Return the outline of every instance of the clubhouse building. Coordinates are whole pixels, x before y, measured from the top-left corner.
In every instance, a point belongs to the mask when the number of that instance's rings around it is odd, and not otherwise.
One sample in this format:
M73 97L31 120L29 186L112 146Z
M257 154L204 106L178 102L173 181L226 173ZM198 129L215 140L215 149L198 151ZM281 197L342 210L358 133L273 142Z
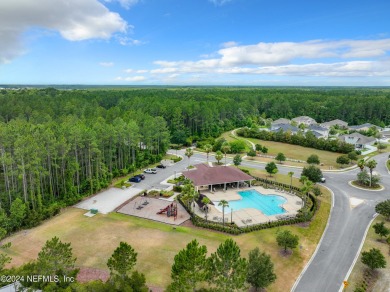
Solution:
M241 186L250 186L251 182L254 178L237 168L232 166L218 166L214 167L210 165L206 164L196 164L194 169L189 170L182 173L186 178L192 181L195 187L196 191L207 190L212 192L216 190L216 189L221 190L221 187L225 192L228 187L238 188Z

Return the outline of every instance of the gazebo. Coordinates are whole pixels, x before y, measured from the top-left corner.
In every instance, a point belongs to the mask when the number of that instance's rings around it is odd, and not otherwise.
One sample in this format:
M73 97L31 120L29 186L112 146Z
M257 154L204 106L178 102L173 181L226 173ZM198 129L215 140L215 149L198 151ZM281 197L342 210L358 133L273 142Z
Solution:
M189 170L182 173L186 178L192 181L195 187L196 191L198 191L201 189L206 189L213 190L213 185L223 185L223 189L226 190L227 184L231 184L238 188L240 184L249 181L249 186L254 178L239 169L235 167L229 166L219 166L215 167L205 164L198 164L194 165L195 169Z

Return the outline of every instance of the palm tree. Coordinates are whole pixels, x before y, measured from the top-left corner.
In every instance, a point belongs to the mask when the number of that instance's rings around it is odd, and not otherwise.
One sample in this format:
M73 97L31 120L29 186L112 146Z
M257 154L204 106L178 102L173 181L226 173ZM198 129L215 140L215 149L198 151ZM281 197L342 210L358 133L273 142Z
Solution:
M306 206L306 199L307 199L306 197L309 192L313 190L314 186L314 183L311 181L307 179L306 179L301 189L301 191L304 195L305 197L304 201Z
M227 152L229 152L231 148L228 142L224 142L221 147L221 149L225 156L225 165L226 167L226 162Z
M208 204L212 203L211 202L211 200L207 197L203 197L202 202L205 206L206 207L205 210L205 215L206 221L207 223L208 209Z
M363 171L365 166L365 160L364 159L360 159L357 164L361 171Z
M194 186L190 183L186 183L188 184L184 184L182 190L182 198L186 203L188 208L190 209L190 201L192 200L194 191Z
M207 156L207 164L209 159L209 154L212 150L212 145L210 144L206 144L205 146L204 144L203 150L206 152Z
M194 153L192 149L191 148L187 148L185 152L185 156L189 157L188 158L188 165L189 167L190 158Z
M288 172L288 176L290 177L290 191L291 193L292 185L292 178L294 174L294 172Z
M374 160L370 160L366 162L365 166L369 168L370 172L370 188L372 185L372 175L373 169L377 166L377 162Z
M222 152L218 150L215 154L215 158L217 161L219 165L220 161L223 157L223 156Z
M199 194L195 189L193 186L189 194L189 199L191 202L191 207L194 208L195 202L199 196Z
M229 207L229 203L225 200L221 200L218 205L221 206L222 206L223 216L223 227L224 225L224 221L225 223L224 216L224 211L225 207Z

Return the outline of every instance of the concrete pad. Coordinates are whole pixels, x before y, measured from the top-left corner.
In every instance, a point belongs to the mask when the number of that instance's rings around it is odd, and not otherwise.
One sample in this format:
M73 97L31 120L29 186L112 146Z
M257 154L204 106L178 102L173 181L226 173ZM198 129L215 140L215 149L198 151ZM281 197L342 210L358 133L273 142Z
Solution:
M118 207L139 193L143 191L143 189L132 187L124 189L114 188L115 187L108 189L97 194L75 205L75 207L82 209L88 210L93 209L97 209L99 213L106 214L113 211Z
M222 208L216 205L223 199L229 202L242 199L238 192L253 189L264 195L278 195L284 197L287 201L282 206L286 212L282 215L287 215L294 216L302 206L302 200L294 194L273 189L268 189L258 186L254 186L246 188L229 188L225 191L210 192L206 190L201 190L202 194L206 195L216 206L210 205L209 210L208 217L210 221L219 221L222 216ZM267 216L259 210L255 208L244 208L246 209L233 210L233 220L239 227L243 227L256 224L279 220L278 215L281 214ZM199 216L203 216L202 210L195 208L195 213ZM231 213L225 213L225 217L231 218ZM252 220L252 222L248 222L248 220Z
M350 206L352 209L356 207L364 202L364 200L352 197L350 199Z
M83 214L84 216L91 217L95 216L97 214L94 214L89 211L87 213Z

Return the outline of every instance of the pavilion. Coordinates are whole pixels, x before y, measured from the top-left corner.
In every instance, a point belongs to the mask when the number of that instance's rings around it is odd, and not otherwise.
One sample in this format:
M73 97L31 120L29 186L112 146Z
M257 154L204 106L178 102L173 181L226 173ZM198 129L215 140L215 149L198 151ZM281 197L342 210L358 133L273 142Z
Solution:
M196 191L207 189L213 192L215 186L223 186L223 190L226 190L227 185L238 188L242 184L249 181L249 186L254 178L239 169L235 167L229 166L218 166L214 167L206 164L196 164L194 169L186 171L182 173L186 178L192 181L195 187Z

